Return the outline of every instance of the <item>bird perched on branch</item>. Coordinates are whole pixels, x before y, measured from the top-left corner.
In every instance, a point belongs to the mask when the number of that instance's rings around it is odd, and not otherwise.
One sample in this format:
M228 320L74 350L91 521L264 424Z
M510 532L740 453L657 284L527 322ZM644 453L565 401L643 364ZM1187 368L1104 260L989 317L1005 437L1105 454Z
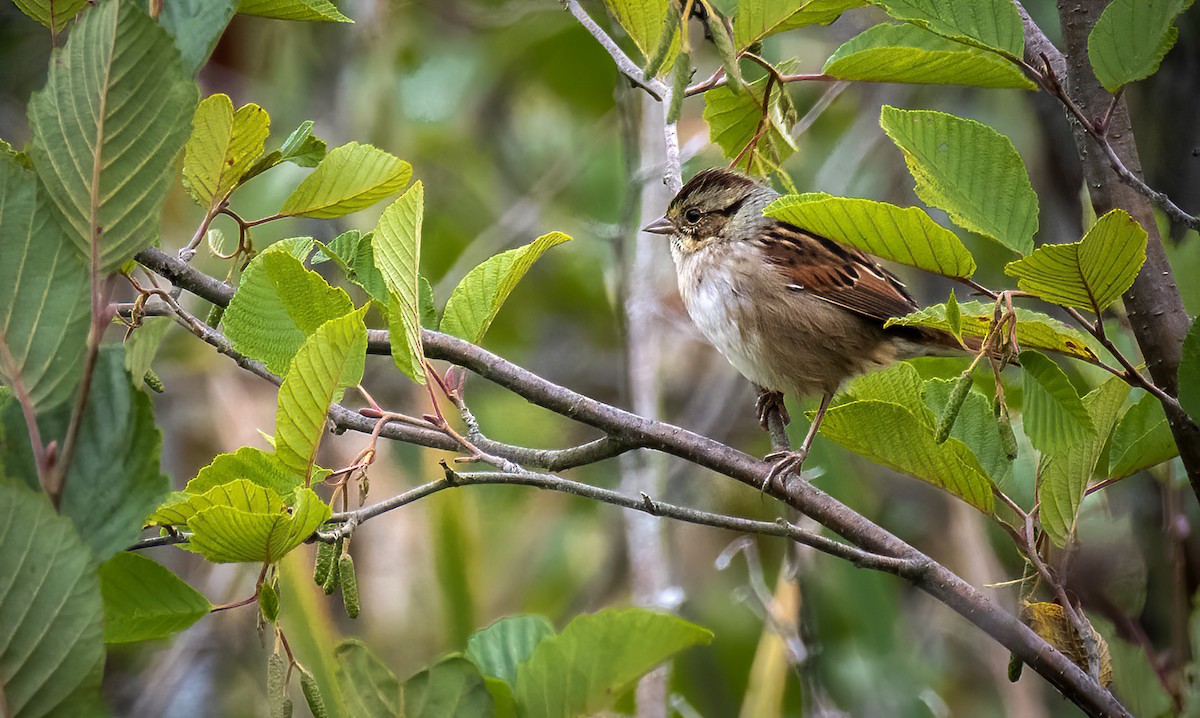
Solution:
M887 319L912 313L918 307L902 283L867 254L763 214L763 209L779 196L773 189L734 171L707 168L693 176L671 202L665 215L643 229L647 232L669 236L681 295L690 316L703 334L758 390L757 413L765 429L770 411L777 410L787 424L783 393L800 398L820 394L822 400L802 445L795 451L767 455L778 460L767 481L800 469L835 391L848 378L907 358L955 353L963 350L950 333L915 327L883 328Z

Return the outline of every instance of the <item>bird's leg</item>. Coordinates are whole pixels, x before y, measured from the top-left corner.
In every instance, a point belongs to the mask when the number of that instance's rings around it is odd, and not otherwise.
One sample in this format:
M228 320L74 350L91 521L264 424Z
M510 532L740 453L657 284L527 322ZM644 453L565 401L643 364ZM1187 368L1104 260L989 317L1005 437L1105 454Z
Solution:
M773 482L785 480L789 473L799 473L814 440L822 420L829 406L833 393L825 393L801 446L798 450L775 452L766 455L765 459L777 461L764 480L764 487L768 486Z
M790 417L784 402L784 397L781 392L769 390L761 386L755 385L758 395L755 407L760 426L765 430L770 431L769 418L772 411L777 411L785 427L790 423Z

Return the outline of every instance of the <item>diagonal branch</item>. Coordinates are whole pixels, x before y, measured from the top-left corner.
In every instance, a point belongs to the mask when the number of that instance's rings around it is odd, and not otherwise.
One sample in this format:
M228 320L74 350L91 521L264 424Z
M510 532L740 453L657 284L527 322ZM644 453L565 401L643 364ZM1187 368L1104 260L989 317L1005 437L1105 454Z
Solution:
M577 0L566 0L563 5L595 38L613 59L618 69L637 86L642 88L657 100L661 102L668 94L668 87L662 82L652 77L646 77L642 70L634 63L605 31L601 28L597 24L579 4Z

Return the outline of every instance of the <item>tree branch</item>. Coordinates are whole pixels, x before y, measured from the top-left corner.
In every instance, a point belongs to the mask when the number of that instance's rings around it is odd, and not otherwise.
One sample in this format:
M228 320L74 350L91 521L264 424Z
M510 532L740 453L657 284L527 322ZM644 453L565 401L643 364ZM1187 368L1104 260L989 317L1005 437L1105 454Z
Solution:
M576 0L565 0L564 6L595 38L613 59L618 69L637 86L642 88L657 100L661 102L668 94L668 88L664 83L652 77L647 78L640 68L632 61L616 43L587 13Z

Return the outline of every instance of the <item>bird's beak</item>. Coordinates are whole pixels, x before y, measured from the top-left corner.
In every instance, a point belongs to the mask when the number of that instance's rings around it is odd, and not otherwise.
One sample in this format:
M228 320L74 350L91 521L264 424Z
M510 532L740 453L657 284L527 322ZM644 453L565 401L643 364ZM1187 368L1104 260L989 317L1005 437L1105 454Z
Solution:
M665 215L657 219L648 225L642 228L642 232L664 235L671 235L675 233L674 227Z

